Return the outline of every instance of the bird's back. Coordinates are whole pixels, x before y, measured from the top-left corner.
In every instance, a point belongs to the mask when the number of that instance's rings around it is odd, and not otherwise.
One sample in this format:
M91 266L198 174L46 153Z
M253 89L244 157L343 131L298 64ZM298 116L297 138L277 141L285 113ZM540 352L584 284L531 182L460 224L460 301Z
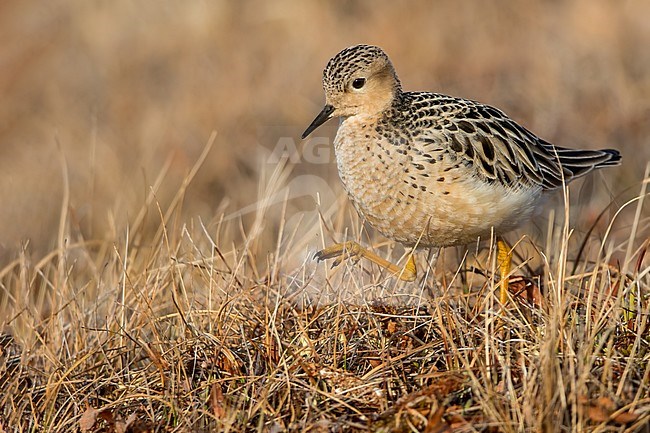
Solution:
M515 187L540 185L543 189L554 189L597 168L618 165L621 159L619 151L613 149L595 150L578 150L556 146L537 136L511 119L502 110L474 101L430 92L405 92L393 110L394 114L387 117L394 125L398 124L412 133L410 140L425 147L427 143L433 142L472 164L478 176L487 182L498 182L506 186Z

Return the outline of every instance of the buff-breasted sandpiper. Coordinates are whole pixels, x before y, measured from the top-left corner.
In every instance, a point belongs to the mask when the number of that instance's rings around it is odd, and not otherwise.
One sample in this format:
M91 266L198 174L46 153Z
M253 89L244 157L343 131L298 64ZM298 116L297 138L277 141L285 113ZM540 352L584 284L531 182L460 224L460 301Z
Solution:
M362 218L388 238L410 247L441 247L466 244L510 231L530 218L544 191L556 189L568 182L597 168L620 164L620 153L616 150L577 150L555 146L537 136L508 117L499 109L470 100L435 93L403 91L391 61L381 48L368 45L357 45L342 50L328 62L323 74L326 105L304 132L303 139L329 119L336 117L341 119L334 145L339 174L347 194ZM412 254L405 267L398 267L353 242L346 242L322 250L315 255L319 260L354 256L367 258L410 282L417 276ZM509 262L509 248L499 241L502 279L507 277ZM502 288L501 301L507 296Z

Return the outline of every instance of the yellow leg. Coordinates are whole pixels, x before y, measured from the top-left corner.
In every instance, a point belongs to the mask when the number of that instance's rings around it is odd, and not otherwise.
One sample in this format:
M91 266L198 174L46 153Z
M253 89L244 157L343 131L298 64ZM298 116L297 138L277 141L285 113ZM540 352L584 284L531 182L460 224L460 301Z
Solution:
M315 258L319 261L335 258L333 267L338 265L345 259L350 258L356 261L364 257L377 265L388 270L402 280L411 282L415 280L417 275L416 267L413 255L411 254L404 268L398 266L386 260L372 252L364 248L356 242L352 241L342 243L338 243L322 250L316 253Z
M497 259L500 270L500 301L502 305L506 304L508 297L509 276L512 258L512 251L503 240L499 239L497 242Z

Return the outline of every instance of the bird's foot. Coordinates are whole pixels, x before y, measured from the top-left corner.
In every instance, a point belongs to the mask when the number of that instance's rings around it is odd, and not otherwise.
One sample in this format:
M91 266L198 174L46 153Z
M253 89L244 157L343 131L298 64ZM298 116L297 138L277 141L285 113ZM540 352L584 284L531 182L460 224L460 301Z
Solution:
M363 248L357 242L351 241L335 244L319 251L315 254L314 258L320 262L329 259L335 259L332 265L332 268L341 264L344 259L352 259L356 263L363 256L362 252Z
M314 257L316 260L321 261L334 258L333 267L338 266L344 259L352 259L355 263L363 257L378 265L388 270L402 280L410 282L415 280L417 275L417 271L413 255L411 254L405 266L400 267L384 259L371 251L364 248L355 241L350 241L342 243L338 243L317 252Z

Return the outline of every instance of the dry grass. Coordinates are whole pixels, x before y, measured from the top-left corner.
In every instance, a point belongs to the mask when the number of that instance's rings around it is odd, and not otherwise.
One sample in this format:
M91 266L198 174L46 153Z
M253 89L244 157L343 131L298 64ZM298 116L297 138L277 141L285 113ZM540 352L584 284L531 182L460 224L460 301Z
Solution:
M624 431L650 432L650 267L646 253L650 240L650 214L647 209L650 100L648 2L528 2L496 9L479 2L442 1L432 5L358 2L333 5L285 2L141 4L73 1L50 5L46 13L30 2L4 2L0 7L0 35L8 41L0 81L5 97L2 107L0 202L0 432L71 431L137 432L142 431ZM580 147L617 147L623 152L624 168L605 171L556 196L547 215L508 238L516 246L510 304L503 310L495 299L494 259L490 246L444 251L435 266L423 253L418 257L420 273L417 283L401 283L368 263L346 263L333 270L310 259L317 247L349 237L373 246L379 254L396 261L402 250L365 229L342 195L326 142L293 142L320 107L319 73L327 58L342 47L368 41L387 48L407 88L433 89L494 103L555 143ZM411 25L395 29L395 17Z
M136 224L118 243L61 243L60 248L38 263L30 263L25 254L1 272L2 287L9 295L4 302L10 333L2 336L0 426L9 431L306 431L605 431L646 431L650 418L650 271L646 257L650 218L641 215L649 177L645 177L640 194L626 205L636 217L627 239L587 238L583 256L575 263L568 250L574 235L567 224L550 226L547 247L537 247L542 264L534 269L522 258L511 287L512 302L503 310L495 300L494 259L483 252L472 261L465 257L456 271L425 272L415 284L398 283L375 268L346 264L331 272L306 260L298 269L286 269L285 258L292 254L295 237L281 224L275 253L265 254L256 247L257 224L270 216L268 207L259 206L249 228L237 220L184 223L178 217L184 189L179 190L174 207L159 210L160 230L148 240ZM245 240L242 244L223 244L223 233L240 229ZM616 252L623 253L621 262L612 258Z

